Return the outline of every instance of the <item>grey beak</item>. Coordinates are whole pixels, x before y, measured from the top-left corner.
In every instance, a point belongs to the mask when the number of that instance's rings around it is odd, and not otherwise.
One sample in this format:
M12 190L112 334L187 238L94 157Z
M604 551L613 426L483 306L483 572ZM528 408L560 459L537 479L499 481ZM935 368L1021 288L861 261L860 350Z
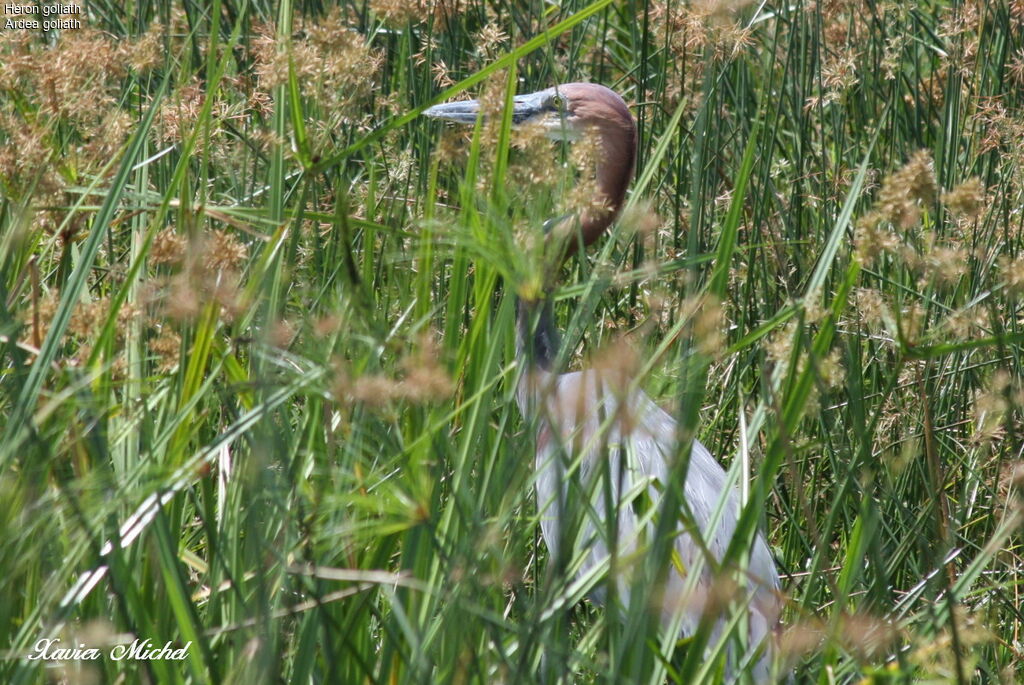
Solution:
M423 116L451 121L464 124L474 124L478 117L480 110L479 102L475 100L445 103L433 106L423 112Z
M424 111L423 115L434 118L446 120L464 124L474 124L480 113L480 105L478 100L469 100L446 103L433 106ZM513 103L512 123L516 125L520 124L543 111L543 102L549 91L543 91L536 93L514 96Z

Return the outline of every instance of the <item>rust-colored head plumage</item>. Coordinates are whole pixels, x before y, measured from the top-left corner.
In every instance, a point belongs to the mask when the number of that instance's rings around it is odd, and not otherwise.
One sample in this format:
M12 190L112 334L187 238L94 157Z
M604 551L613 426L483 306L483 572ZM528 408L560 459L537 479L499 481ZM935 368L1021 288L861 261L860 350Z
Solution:
M517 126L528 124L543 126L552 138L563 140L576 140L589 131L596 134L600 149L597 165L597 191L601 196L596 204L605 206L604 210L585 210L579 218L579 228L584 245L594 242L616 218L622 206L635 165L637 137L636 124L624 101L617 93L602 85L590 83L567 83L529 94L516 96L513 101L512 123ZM480 112L479 101L462 101L435 106L425 111L424 115L463 123L474 123ZM571 239L566 249L566 255L575 250L576 241Z
M571 83L556 87L557 91L565 100L569 121L576 130L594 130L601 147L601 156L597 168L598 190L608 210L585 212L581 219L581 231L584 244L588 245L597 239L617 216L622 206L635 166L637 135L636 124L625 103L617 93L601 85L588 83Z

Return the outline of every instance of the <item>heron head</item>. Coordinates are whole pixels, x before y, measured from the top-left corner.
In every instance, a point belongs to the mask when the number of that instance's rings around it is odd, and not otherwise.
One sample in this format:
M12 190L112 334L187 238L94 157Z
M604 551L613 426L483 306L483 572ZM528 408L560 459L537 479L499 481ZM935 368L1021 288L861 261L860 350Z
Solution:
M512 126L539 126L553 139L567 141L577 140L585 134L596 133L601 149L596 165L597 190L605 206L598 211L584 210L579 217L579 226L584 245L589 245L611 224L623 204L627 188L635 166L637 135L636 123L622 98L608 87L591 83L567 83L529 94L517 95L512 99ZM466 124L473 124L485 113L476 99L436 105L424 111L425 116ZM575 242L570 241L562 252L565 257L574 251ZM559 218L555 224L565 224L564 218Z
M555 86L529 94L516 95L513 99L512 125L517 127L530 125L543 127L549 137L558 140L577 140L588 127L619 129L631 144L635 144L635 123L625 103L619 95L605 86L589 83L569 83ZM466 124L473 124L481 114L481 106L479 100L467 100L436 105L424 111L425 116Z

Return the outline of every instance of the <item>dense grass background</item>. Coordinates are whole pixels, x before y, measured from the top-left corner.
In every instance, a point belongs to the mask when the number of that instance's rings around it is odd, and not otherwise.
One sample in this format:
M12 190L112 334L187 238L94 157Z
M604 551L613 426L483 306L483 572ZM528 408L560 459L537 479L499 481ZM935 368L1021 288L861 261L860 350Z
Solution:
M640 128L638 175L625 216L596 251L561 268L556 311L577 367L592 360L621 369L680 417L750 488L742 532L766 529L788 594L778 668L794 668L799 682L1016 682L1023 677L1021 575L1024 234L1024 3L1002 2L695 4L648 2L281 2L87 2L81 30L56 34L0 31L0 411L5 419L0 449L0 678L5 682L660 682L668 671L692 683L704 661L658 657L655 627L634 605L627 624L579 599L584 591L545 559L532 493L533 440L515 405L513 294L544 282L538 227L570 194L573 159L557 146L526 139L509 150L507 126L457 133L416 115L423 107L464 92L502 98L572 80L609 84L631 103ZM42 663L18 658L43 636L102 647L135 637L192 644L187 661Z

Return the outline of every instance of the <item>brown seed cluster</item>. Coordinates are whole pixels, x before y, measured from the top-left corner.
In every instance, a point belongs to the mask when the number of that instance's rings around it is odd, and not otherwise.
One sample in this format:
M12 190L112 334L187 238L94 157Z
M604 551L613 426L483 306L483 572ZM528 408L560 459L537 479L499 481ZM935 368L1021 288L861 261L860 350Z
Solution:
M205 256L205 264L210 270L220 272L238 269L248 257L248 250L231 232L215 228L207 237L204 248Z
M155 321L190 322L200 314L205 303L214 302L220 306L219 314L225 321L232 321L248 307L241 293L241 271L249 256L249 249L228 229L214 229L198 234L190 240L176 231L175 227L168 227L155 235L150 254L150 264L165 268L146 283L144 298Z
M149 350L157 359L157 367L161 372L168 373L173 371L180 364L181 336L176 332L167 328L149 341Z
M854 312L862 325L884 344L918 344L935 334L941 334L943 342L983 337L993 333L989 310L968 297L958 306L955 299L939 311L913 296L915 292L952 294L962 292L964 284L981 277L989 280L992 287L1015 297L1024 287L1024 270L1009 255L998 255L1002 245L988 237L979 240L982 214L988 205L984 186L979 178L970 178L941 194L932 172L930 157L923 151L913 155L908 163L884 180L874 205L857 223L855 241L857 257L869 268L883 255L888 256L887 268L898 269L894 273L913 278L912 286L898 301L873 289L863 288L856 292ZM930 213L929 220L921 225L922 212L935 207L939 198L947 211ZM995 261L996 268L978 269L979 265Z
M248 248L231 230L214 228L204 232L194 230L191 239L172 225L156 233L150 248L148 264L155 273L143 283L138 298L142 309L124 303L118 313L118 340L131 321L139 321L144 342L152 358L155 370L161 373L171 373L180 365L183 333L206 310L209 303L216 305L216 315L225 322L231 322L249 306L241 292L242 270L249 255ZM83 348L105 319L106 300L100 300L90 307L77 309L69 331L83 341Z
M67 335L75 354L62 360L76 367L85 364L93 353L94 345L111 315L111 300L107 297L94 297L86 293L73 307L67 330ZM24 308L25 317L20 339L22 344L38 349L49 331L51 323L61 302L61 293L52 291L31 302ZM138 308L129 303L123 303L118 310L113 323L113 334L115 343L123 343L130 324L139 314ZM116 344L113 355L109 361L118 373L123 372L124 359L120 349Z
M104 352L98 361L110 365L115 378L121 377L125 369L124 343L133 325L141 324L141 333L148 337L147 344L160 372L171 372L178 363L181 344L180 323L192 321L202 310L204 303L211 301L220 305L220 316L227 320L234 318L247 306L239 293L240 270L248 252L236 238L225 231L216 230L190 243L169 227L157 234L152 245L156 253L149 263L164 271L143 284L139 301L145 305L143 309L129 301L121 303L112 324L113 342L112 353ZM95 343L111 318L111 297L94 295L87 289L73 307L66 337L70 352L68 356L58 356L58 364L83 365L93 355ZM38 348L47 334L61 299L57 291L36 295L32 290L23 309L21 343L30 348Z
M154 238L149 254L150 262L155 265L180 263L186 252L187 241L185 237L178 234L174 227L167 227L158 233Z
M941 196L942 201L954 216L961 216L971 219L977 219L984 207L985 195L984 187L980 178L972 177Z
M903 637L904 631L885 618L862 613L844 614L829 625L816 617L804 618L788 626L780 636L779 645L780 654L791 663L796 663L800 657L814 652L825 642L832 641L838 644L861 660L868 661L884 655Z
M953 244L938 244L935 233L929 232L924 236L922 245L916 246L895 230L906 232L919 222L924 208L932 206L939 195L929 152L923 150L915 153L905 165L884 180L871 210L858 220L856 227L856 245L859 258L866 264L871 264L879 255L888 254L897 256L913 269L925 271L929 277L940 282L953 283L966 272L968 255L960 246ZM973 177L941 196L952 215L975 219L983 207L984 189L979 180Z
M994 441L1000 440L1005 435L1005 415L1010 410L1011 384L1011 378L1005 371L999 371L990 378L987 386L975 391L972 400L973 419L972 423L974 430L970 438L971 442L975 445L986 445Z
M1007 291L1013 296L1018 297L1024 293L1024 257L1013 258L1005 255L1000 257L998 264Z
M252 47L258 90L267 94L277 86L288 82L290 69L294 69L300 90L315 105L307 113L310 117L308 124L315 148L325 145L331 128L340 122L369 125L368 113L360 108L372 93L376 76L383 63L383 54L367 46L366 37L354 29L355 21L338 8L324 17L303 22L300 33L286 38L279 36L276 27L268 24L255 27L256 35L252 42Z
M414 404L431 404L447 400L455 390L454 382L441 360L441 352L432 335L424 334L419 337L417 345L413 351L398 362L401 375L398 379L384 373L364 374L352 379L347 362L339 361L335 363L335 377L332 392L338 402L346 405L356 403L376 408L385 408L396 402L406 402Z
M647 16L639 15L638 22L648 22L658 44L667 46L675 58L674 64L685 64L687 68L668 80L666 87L666 104L673 107L686 96L692 109L699 104L699 97L707 55L719 60L733 59L753 46L753 29L737 12L749 3L744 0L709 0L701 2L683 3L660 0L647 5Z
M0 92L18 92L19 98L4 98L0 104L0 186L10 198L25 199L30 191L40 205L69 205L62 191L68 185L79 181L79 175L94 173L106 166L130 133L133 118L119 108L118 97L122 79L130 69L128 46L95 29L84 27L79 30L63 33L58 41L46 44L32 39L31 32L12 30L0 32ZM62 144L69 135L74 142L69 147ZM50 225L61 223L51 217Z
M187 140L194 133L206 99L205 89L197 80L169 95L165 99L158 113L153 126L154 136L161 145L173 144ZM197 138L200 153L202 149L201 138Z
M527 125L512 130L512 145L517 153L514 162L507 171L508 176L513 187L526 188L531 196L541 196L545 192L552 192L568 172L557 163L558 156L542 125Z
M634 410L633 403L629 401L629 393L634 390L638 381L641 364L640 358L634 345L620 335L593 356L592 365L595 382L600 386L599 395L609 395L615 399L617 414L614 418L616 429L624 436L629 435L635 430L638 418ZM577 405L587 401L588 384L581 384ZM578 405L576 416L586 416L586 407Z
M859 83L858 72L858 62L859 54L855 46L845 46L837 52L826 54L821 71L821 94L809 97L804 105L807 110L841 101L844 94Z
M907 228L919 221L922 204L926 205L934 202L937 192L933 166L930 153L925 150L920 150L912 155L907 163L884 181L876 200L876 208L886 220L902 228Z
M1004 463L1001 467L997 482L996 493L1000 501L1006 502L1012 508L1008 513L1024 520L1024 461L1014 460Z
M988 622L984 613L974 614L962 605L958 604L953 608L951 624L955 621L955 625L946 625L937 635L919 636L908 655L908 661L917 667L919 676L925 676L929 682L955 682L960 678L958 674L974 674L982 647L999 640L986 626Z
M433 21L437 25L443 29L449 19L459 12L463 6L459 3L448 0L370 0L370 9L375 15L383 20L386 25L393 27L400 28L410 24L421 24Z
M167 33L167 28L159 23L154 23L144 34L134 41L128 43L126 50L128 64L136 73L143 74L148 73L163 63L165 58L164 43L164 37Z

